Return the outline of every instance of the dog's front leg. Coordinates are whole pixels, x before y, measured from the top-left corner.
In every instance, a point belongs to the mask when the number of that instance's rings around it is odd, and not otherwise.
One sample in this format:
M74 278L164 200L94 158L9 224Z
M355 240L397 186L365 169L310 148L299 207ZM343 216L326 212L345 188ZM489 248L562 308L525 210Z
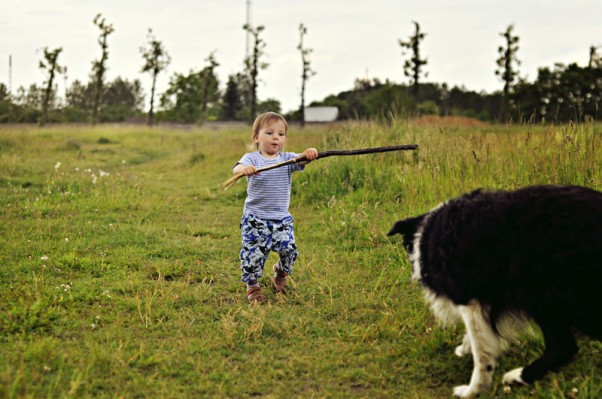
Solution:
M464 343L469 343L471 348L473 359L473 370L469 384L455 387L453 392L455 396L466 398L474 396L480 393L491 385L492 377L495 368L497 356L501 353L501 344L498 336L492 329L488 321L484 315L482 306L478 302L473 300L467 306L459 306L459 311L466 328L466 337Z

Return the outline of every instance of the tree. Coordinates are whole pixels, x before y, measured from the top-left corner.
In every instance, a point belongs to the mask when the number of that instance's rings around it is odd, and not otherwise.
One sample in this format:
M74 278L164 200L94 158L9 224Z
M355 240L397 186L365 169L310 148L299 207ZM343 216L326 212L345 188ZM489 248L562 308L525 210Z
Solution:
M301 127L304 127L305 123L304 109L305 107L305 89L307 80L312 76L317 73L311 69L309 60L308 59L308 55L313 51L304 47L304 36L307 32L307 28L301 23L299 27L300 37L300 42L297 48L301 51L302 65L302 79L301 94L300 117Z
M243 74L239 73L229 76L222 99L221 118L227 120L236 120L238 115L242 112L244 101L240 83L243 78Z
M90 117L93 104L94 94L94 83L92 82L85 84L76 79L68 87L66 91L66 103L63 109L63 113L68 121L73 122L85 123L90 121Z
M10 94L6 85L0 82L0 123L6 123L12 121L12 105L11 98Z
M114 81L106 85L106 89L103 98L103 108L100 116L102 121L110 121L114 122L123 121L127 118L133 116L138 116L142 111L144 104L144 96L141 82L137 79L131 81L117 77Z
M88 112L92 109L93 105L91 100L94 96L94 89L92 84L85 85L78 80L74 80L71 84L67 90L66 97L66 103L67 107L72 108L78 108L82 110L87 110Z
M141 82L137 79L131 81L117 77L111 82L107 82L104 86L101 108L98 118L100 122L119 122L133 116L140 116L144 105L144 95ZM82 122L89 120L90 112L93 106L93 100L95 89L94 81L84 85L80 81L76 80L67 88L66 99L66 106L62 111L65 119L69 121Z
M418 101L419 87L419 81L422 76L426 77L429 75L423 72L423 67L427 64L427 60L420 58L420 45L426 34L420 31L420 26L417 22L413 22L415 26L415 33L411 36L407 42L399 40L399 43L402 48L402 53L405 57L406 50L411 50L411 57L404 62L404 74L411 79L412 90L415 101Z
M42 116L42 105L44 96L44 92L43 88L39 87L35 84L31 84L27 90L21 86L17 89L16 94L13 96L15 105L16 105L14 122L19 122L32 123L39 122ZM51 94L51 98L54 98L54 89Z
M261 101L258 105L258 112L259 114L271 111L274 112L280 113L281 111L281 105L280 103L277 99L269 98L264 101Z
M161 95L161 107L166 110L168 119L180 122L192 123L199 119L199 105L201 102L202 84L202 80L199 73L191 72L187 75L176 73L170 80L168 89Z
M95 83L95 88L92 115L92 124L95 125L98 121L99 112L102 101L104 81L104 77L106 70L106 62L108 58L108 51L107 38L114 30L112 24L107 24L105 19L98 13L93 21L94 23L101 31L98 41L101 47L101 59L93 61L93 76Z
M168 88L161 97L161 104L165 111L165 118L181 122L192 123L199 121L201 117L201 106L205 93L205 88L208 87L207 100L217 100L219 96L217 92L218 83L215 75L208 76L206 68L199 72L192 71L187 75L176 73L170 80ZM207 79L209 79L209 83L206 85Z
M122 106L133 112L141 112L144 105L144 95L141 82L137 79L135 79L131 82L118 76L112 82L108 84L103 97L103 105L110 106Z
M509 110L510 98L514 82L518 75L518 66L521 64L517 57L517 53L519 48L519 37L513 35L514 25L509 25L506 31L499 34L505 38L505 44L497 49L500 56L497 60L498 69L494 73L499 76L504 83L503 93L504 103L502 111L503 115L507 114Z
M602 55L598 54L597 50L601 48L602 48L602 46L592 46L590 47L589 56L589 62L588 66L591 68L602 68Z
M207 110L210 94L211 93L217 94L217 85L218 81L214 71L217 66L219 66L215 58L215 51L212 51L206 60L210 64L204 68L202 72L204 84L203 85L203 92L200 116L199 123L203 124L206 119Z
M568 65L556 64L553 69L547 68L539 68L536 81L532 83L521 82L515 86L513 94L518 110L527 118L531 120L558 122L566 122L571 121L579 123L585 121L599 120L602 106L602 68L581 67L573 63ZM521 118L522 114L518 114L516 118Z
M252 121L256 117L257 99L258 73L259 69L266 69L268 65L267 63L260 62L260 58L264 55L265 42L259 37L260 33L265 29L262 25L255 28L251 27L249 24L245 24L242 28L252 35L253 41L253 48L252 55L246 58L245 61L246 69L249 76L250 86L250 117Z
M62 73L63 69L58 63L58 57L62 50L60 47L50 51L47 46L44 50L44 59L40 61L39 65L40 69L46 70L48 74L48 77L45 83L44 95L42 105L43 109L40 121L40 125L44 126L48 120L48 111L52 93L53 95L53 85L56 72L57 73Z
M154 99L157 75L166 68L170 61L170 57L163 46L161 42L156 39L152 33L152 29L149 29L147 37L148 39L148 48L142 47L140 49L145 62L142 68L142 72L150 72L152 76L152 82L150 102L150 107L148 115L148 125L152 126L154 122Z

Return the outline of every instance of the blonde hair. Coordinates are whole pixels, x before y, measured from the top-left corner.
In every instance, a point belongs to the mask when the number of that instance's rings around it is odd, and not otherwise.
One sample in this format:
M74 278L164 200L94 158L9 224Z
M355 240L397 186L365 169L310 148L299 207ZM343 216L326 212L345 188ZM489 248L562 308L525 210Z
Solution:
M288 125L286 120L283 116L278 113L274 112L266 112L257 116L253 124L252 133L252 140L254 141L256 137L258 137L260 129L267 124L271 123L275 121L280 121L284 124L285 128L285 134L288 130Z

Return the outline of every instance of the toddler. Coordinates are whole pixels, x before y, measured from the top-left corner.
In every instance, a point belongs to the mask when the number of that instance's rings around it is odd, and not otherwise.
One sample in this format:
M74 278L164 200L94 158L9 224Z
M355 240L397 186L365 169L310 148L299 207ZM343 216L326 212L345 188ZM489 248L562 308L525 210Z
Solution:
M277 293L285 293L286 278L292 273L293 264L299 255L294 236L293 219L289 211L292 177L293 172L304 170L305 164L296 163L257 173L257 169L303 156L310 162L318 158L318 151L314 148L308 148L301 154L283 151L288 126L284 117L274 112L268 112L258 116L254 122L252 130L252 139L258 151L245 154L233 167L233 174L241 173L247 177L248 185L241 224L242 246L240 253L242 281L247 284L247 300L251 303L260 303L266 300L257 281L262 277L265 262L270 252L275 251L279 256L279 262L273 266L274 278L272 286Z

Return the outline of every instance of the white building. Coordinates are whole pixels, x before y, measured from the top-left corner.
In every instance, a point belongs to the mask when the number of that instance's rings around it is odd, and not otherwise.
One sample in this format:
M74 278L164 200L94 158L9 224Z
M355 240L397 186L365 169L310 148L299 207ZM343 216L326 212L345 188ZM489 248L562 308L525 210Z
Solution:
M304 108L304 115L305 121L309 123L314 122L332 122L336 120L338 116L338 107L334 106L317 106L313 107L308 107Z

